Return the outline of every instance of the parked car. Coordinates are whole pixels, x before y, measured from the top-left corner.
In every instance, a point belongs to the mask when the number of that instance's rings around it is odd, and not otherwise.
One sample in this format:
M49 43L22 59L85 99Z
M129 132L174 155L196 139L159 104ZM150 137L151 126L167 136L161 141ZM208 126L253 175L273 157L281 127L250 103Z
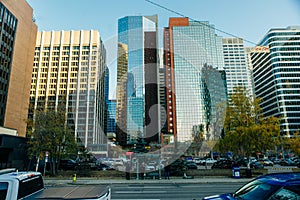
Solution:
M290 159L283 159L278 163L282 166L296 166L296 163Z
M188 162L186 163L187 169L198 169L197 164L191 161L192 162Z
M122 159L114 159L113 164L112 164L115 168L119 166L123 166L124 164Z
M43 200L50 199L60 199L60 200L64 199L89 200L111 200L111 188L107 185L71 185L63 187L57 186L45 187L44 180L40 172L28 171L19 171L13 168L14 169L6 169L0 170L0 200L21 200L45 199Z
M204 165L205 163L205 159L201 158L194 158L193 161L198 165Z
M300 158L297 157L297 158L292 159L292 161L294 161L297 166L300 162Z
M253 162L250 162L250 168L257 169L263 169L264 167L265 166L261 163L257 161Z
M155 171L156 169L157 168L153 165L146 165L145 167L145 171Z
M111 165L103 163L99 163L98 166L98 170L115 170L115 168Z
M67 159L65 160L60 160L59 169L62 170L76 170L78 166L78 163L75 161L71 159Z
M206 161L206 159L204 158L200 158L200 165L205 165Z
M245 158L241 158L235 161L236 166L237 165L241 167L248 167L249 159ZM256 169L260 169L264 168L264 165L260 162L256 161L252 161L255 159L250 159L250 168Z
M260 176L246 184L236 191L237 192L218 195L216 195L202 198L205 200L241 200L239 199L248 200L276 200L281 199L279 200L287 199L291 200L293 199L297 200L300 199L300 172L286 173L269 174Z
M170 175L173 176L173 175L176 176L182 176L183 174L183 173L185 166L185 161L182 160L182 159L178 159L176 160L170 164Z
M274 164L279 164L280 163L280 159L279 159L275 157L276 158L271 159Z
M212 168L213 169L231 169L233 164L234 163L230 160L220 160L216 162L212 165L211 169Z
M271 160L266 158L266 159L261 160L260 162L265 166L273 166L274 164Z
M207 158L205 161L206 164L211 165L216 162L218 161L211 158Z

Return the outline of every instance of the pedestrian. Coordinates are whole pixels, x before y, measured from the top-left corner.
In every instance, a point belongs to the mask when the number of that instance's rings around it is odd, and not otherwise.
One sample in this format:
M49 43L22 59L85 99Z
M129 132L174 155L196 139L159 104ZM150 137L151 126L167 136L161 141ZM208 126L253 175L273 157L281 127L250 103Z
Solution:
M144 179L145 177L145 168L146 166L144 162L142 164L141 162L140 169L140 176L139 174L140 178L140 179Z
M126 172L126 180L130 180L130 174L131 166L130 161L127 161L126 164L126 170L125 168Z
M165 179L168 179L169 181L170 177L170 166L168 162L166 162L164 167L164 171Z

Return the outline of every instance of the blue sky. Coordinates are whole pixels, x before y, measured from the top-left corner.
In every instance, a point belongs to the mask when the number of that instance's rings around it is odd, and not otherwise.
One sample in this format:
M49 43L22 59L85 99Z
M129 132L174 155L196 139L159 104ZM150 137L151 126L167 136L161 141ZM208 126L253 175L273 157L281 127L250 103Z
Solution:
M132 15L149 15L158 14L159 26L161 28L168 26L168 21L169 17L178 17L178 15L158 7L144 0L46 0L26 0L34 10L34 16L40 31L81 30L87 30L94 29L99 31L108 51L108 65L112 74L115 72L115 53L116 47L115 42L117 34L117 22L119 18ZM208 21L212 24L214 24L216 28L245 39L252 42L257 43L270 28L279 27L286 27L292 25L300 25L300 0L203 0L154 0L152 1L180 13L188 17L201 21ZM219 35L225 36L223 33L215 32ZM251 45L249 42L244 45Z

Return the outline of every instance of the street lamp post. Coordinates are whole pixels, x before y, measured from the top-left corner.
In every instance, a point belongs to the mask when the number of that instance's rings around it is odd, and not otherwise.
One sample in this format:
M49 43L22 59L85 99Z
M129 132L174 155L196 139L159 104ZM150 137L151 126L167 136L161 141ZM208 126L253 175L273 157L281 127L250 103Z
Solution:
M161 160L162 162L161 155L161 146L159 149L159 179L161 179L161 175L162 165Z
M138 181L139 177L139 160L137 156L136 163L136 178Z

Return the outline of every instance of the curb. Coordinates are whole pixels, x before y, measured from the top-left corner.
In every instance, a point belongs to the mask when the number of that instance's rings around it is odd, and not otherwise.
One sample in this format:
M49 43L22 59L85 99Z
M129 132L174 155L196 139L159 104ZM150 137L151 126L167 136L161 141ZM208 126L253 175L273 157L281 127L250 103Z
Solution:
M172 179L172 176L170 180L160 179L151 179L141 180L133 179L129 180L123 179L104 179L82 178L78 178L75 183L70 179L45 178L44 179L45 185L71 185L69 184L76 185L86 185L105 184L154 184L152 183L159 184L167 184L192 183L197 184L218 183L230 183L237 182L246 183L253 179L251 178L210 178L204 178L206 177L200 178L188 179L180 178L176 178Z

